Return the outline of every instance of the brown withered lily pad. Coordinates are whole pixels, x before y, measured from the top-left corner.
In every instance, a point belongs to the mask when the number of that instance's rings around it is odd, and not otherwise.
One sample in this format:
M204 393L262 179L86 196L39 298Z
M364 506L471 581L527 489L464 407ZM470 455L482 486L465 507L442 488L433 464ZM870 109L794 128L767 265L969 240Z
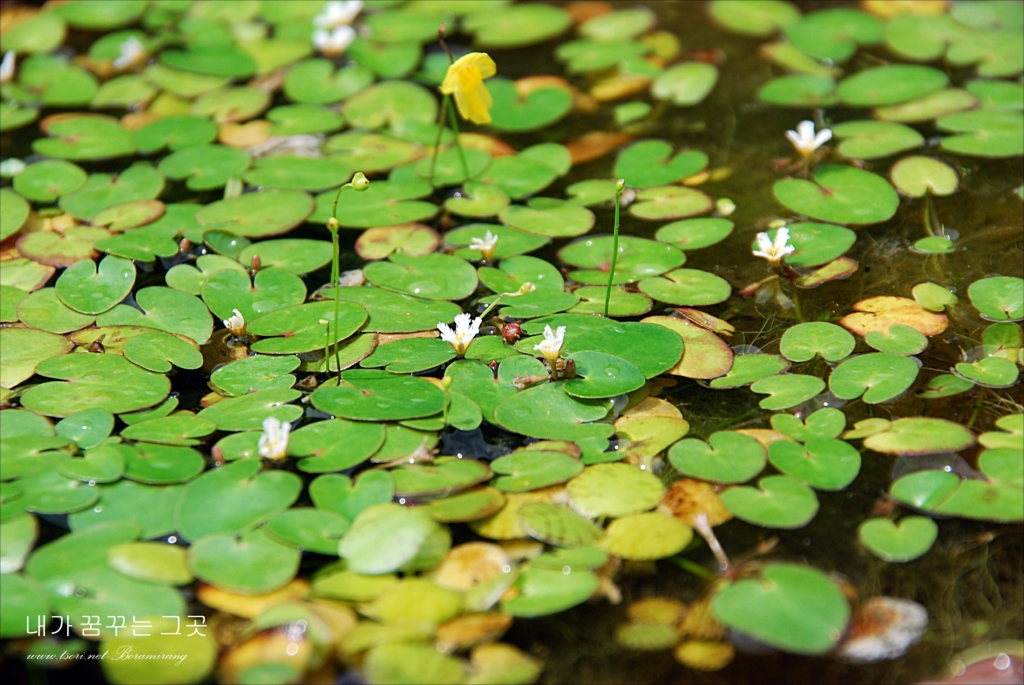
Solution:
M947 315L926 310L913 299L894 296L877 296L860 301L853 306L856 312L843 317L839 323L844 327L862 337L873 331L887 335L891 325L901 324L915 329L926 336L933 337L943 332L948 326Z

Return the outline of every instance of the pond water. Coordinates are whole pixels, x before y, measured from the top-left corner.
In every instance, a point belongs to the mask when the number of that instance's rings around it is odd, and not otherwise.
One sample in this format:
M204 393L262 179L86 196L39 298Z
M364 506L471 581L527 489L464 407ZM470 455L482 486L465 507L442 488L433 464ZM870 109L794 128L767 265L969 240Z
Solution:
M486 20L508 10L504 2L446 15L422 3L365 3L362 36L334 65L350 65L352 85L287 76L320 55L259 40L306 41L312 15L267 2L153 4L151 18L66 12L67 38L50 46L37 34L4 39L18 51L20 75L3 88L4 231L0 251L4 341L4 535L4 612L15 617L136 611L153 616L204 616L214 636L202 642L141 642L84 634L34 639L5 619L3 673L15 682L130 682L141 674L161 682L421 682L684 683L914 683L943 673L957 654L982 645L979 659L1024 650L1024 559L1019 464L1024 462L1021 320L1024 311L1024 238L1021 69L1013 60L1020 3L921 3L920 26L971 47L991 30L985 59L908 59L885 22L852 3L661 2L557 3L555 13L517 23L522 46ZM212 145L187 160L188 141L98 154L48 147L39 123L10 124L21 110L37 108L52 141L62 123L46 115L88 110L98 94L64 105L43 86L82 87L64 72L20 60L52 50L65 57L89 54L99 79L135 79L94 108L115 118L98 130L68 129L65 142L99 137L98 148L169 115L214 121L207 134L194 120L171 134ZM437 162L436 190L423 166L437 129L434 92L449 59L422 26L445 18L454 55L485 49L497 66L492 127L459 120L464 136L473 186L450 144ZM837 656L857 608L876 596L910 600L927 610L927 627L910 648L870 664ZM518 317L528 340L475 352L407 335L485 308L486 296L518 289L525 280L540 284ZM95 662L44 669L24 656L123 647L189 654L194 670L137 671ZM727 512L713 529L732 565L719 575L719 558L661 493L682 478L716 484L704 506ZM9 162L71 159L101 187L139 158L155 176L119 194L48 176L20 186ZM519 576L481 601L483 580L444 580L453 548L483 541ZM502 657L463 648L439 657L437 627L464 613L500 623L480 635L519 648ZM366 286L333 289L327 224L336 188L365 168L371 187L339 195L340 272L365 268ZM612 316L626 325L604 335L565 310L601 316L612 247L607 241L619 213L623 246ZM246 100L216 103L235 60L264 51L251 114ZM688 634L683 620L638 621L640 600L670 599L692 616L713 601L714 615ZM340 167L273 166L259 150L273 133ZM914 518L935 543L907 553L917 540L865 539L863 523ZM97 54L102 35L128 27L144 29L145 57L121 72L109 67L128 34ZM969 103L918 118L885 111L935 95L948 84ZM269 415L293 424L288 461L259 460ZM758 235L788 227L798 250L788 263L757 258ZM792 89L775 98L766 84L807 72L839 82L839 94ZM940 162L923 173L933 190L911 196L894 165L910 156ZM785 135L807 119L835 134L802 159ZM481 515L443 513L446 497L471 488L499 502ZM253 358L280 366L240 367L246 348L223 330L235 305L245 309ZM931 70L846 90L850 75L911 62ZM556 370L533 349L548 322L569 327ZM498 256L482 266L467 246L478 222L499 231ZM676 646L696 643L736 653L713 668L680 657ZM132 273L95 287L92 273L63 276L101 258ZM978 128L1005 146L957 149L951 132ZM805 30L758 28L757 20L788 26L835 10L852 14ZM340 388L322 350L332 333L347 368ZM579 138L595 132L621 135L589 159ZM379 76L422 90L365 97ZM707 157L674 174L664 156L688 150ZM589 213L563 201L600 179ZM957 129L960 110L984 112L1000 122ZM488 191L504 197L493 211L459 208L460 197L486 203ZM495 172L500 155L526 149L533 160ZM787 62L767 58L775 42L809 52ZM71 246L66 229L92 223L102 233ZM740 588L750 591L749 616L725 606ZM497 525L506 500L534 510ZM367 475L362 501L337 476ZM886 119L905 127L859 131L851 123ZM891 96L932 78L941 82L918 97ZM989 488L942 509L954 488ZM262 207L229 205L256 192L275 198ZM721 223L684 224L670 240L664 225L701 216ZM410 235L362 229L419 221ZM202 61L202 34L216 48L220 67ZM618 176L627 179L620 213L612 201ZM868 312L889 297L884 329ZM860 36L847 56L834 44L847 34ZM280 591L277 610L250 597ZM771 573L794 568L803 580L776 581ZM350 129L389 137L339 140ZM840 416L834 431L804 420ZM534 197L555 198L559 205L522 207ZM533 442L548 462L526 465ZM156 399L125 397L117 382ZM367 289L402 302L367 301ZM674 65L701 65L669 80Z

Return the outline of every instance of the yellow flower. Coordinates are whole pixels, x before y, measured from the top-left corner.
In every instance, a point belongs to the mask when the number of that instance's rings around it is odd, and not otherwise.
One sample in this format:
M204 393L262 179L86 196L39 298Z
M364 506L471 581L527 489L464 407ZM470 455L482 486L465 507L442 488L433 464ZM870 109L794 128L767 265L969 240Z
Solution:
M447 95L453 95L460 115L465 119L477 124L484 124L492 122L489 110L493 103L492 97L483 83L484 79L494 76L496 72L496 64L486 53L469 53L450 65L440 91Z

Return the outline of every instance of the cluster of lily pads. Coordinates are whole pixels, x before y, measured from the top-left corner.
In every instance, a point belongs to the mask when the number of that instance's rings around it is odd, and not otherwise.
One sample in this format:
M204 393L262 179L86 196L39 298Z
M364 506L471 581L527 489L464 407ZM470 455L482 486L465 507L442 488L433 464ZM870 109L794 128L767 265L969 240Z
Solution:
M343 667L360 668L367 682L528 683L540 677L542 661L499 639L515 621L562 612L588 601L620 602L617 569L667 559L712 579L695 604L655 597L632 603L614 639L632 650L670 649L689 668L720 670L734 657L730 631L783 651L871 661L850 644L861 614L836 579L781 552L774 561L733 564L713 529L733 519L768 531L802 529L817 516L820 498L854 483L865 460L891 457L906 465L887 491L911 515L864 519L857 534L864 549L887 562L909 562L929 552L944 517L1008 523L1024 520L1024 415L1016 403L982 432L947 418L880 414L847 425L852 407L880 409L909 393L927 403L962 394L1018 398L1024 354L1024 279L992 273L962 284L933 277L904 294L872 295L817 321L799 306L800 290L837 288L861 267L850 255L862 230L921 200L924 232L912 259L939 260L962 249L958 233L944 227L933 199L958 192L957 158L1015 158L1024 153L1020 4L957 2L937 15L829 8L804 15L786 1L716 0L705 7L711 19L733 33L774 39L760 53L788 75L765 81L757 96L764 105L813 110L821 129L829 107L870 110L823 131L808 121L789 134L799 156L785 162L771 192L789 217L744 233L743 261L769 260L771 276L747 286L699 255L733 236L735 203L701 189L729 176L704 152L645 136L666 114L703 103L720 82L715 61L684 52L676 35L657 28L657 9L472 0L395 2L125 0L115 3L76 1L3 12L0 130L4 143L0 197L0 571L1 633L27 654L116 650L187 655L182 663L103 661L111 682L201 682L215 670L221 682L296 682ZM442 120L437 91L454 59L474 49L492 51L502 75L504 54L572 35L552 51L565 74L486 79L488 122L457 133ZM745 388L760 397L752 422L693 434L679 392L701 397ZM732 345L744 296L788 319L785 331L754 346ZM951 328L975 344L958 363L935 369L926 354ZM158 628L202 618L205 634L117 631L109 617L145 618ZM971 473L917 466L920 457L962 453L975 460ZM604 113L610 128L569 139L568 123ZM612 204L633 224L629 235L606 235ZM64 616L80 639L60 640L39 630ZM352 237L352 252L338 255L324 226ZM720 564L714 571L692 561L706 544ZM371 180L360 192L338 192L358 171ZM454 55L432 48L443 23ZM971 72L956 88L945 65Z

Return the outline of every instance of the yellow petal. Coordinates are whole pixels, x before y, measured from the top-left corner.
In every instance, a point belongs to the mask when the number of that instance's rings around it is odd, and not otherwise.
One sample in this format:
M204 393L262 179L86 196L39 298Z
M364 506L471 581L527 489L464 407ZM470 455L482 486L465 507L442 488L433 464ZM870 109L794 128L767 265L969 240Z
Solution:
M454 62L449 68L441 87L441 93L452 95L459 86L458 82L461 73L467 70L474 70L479 73L481 80L496 75L496 66L493 60L485 53L476 52L465 55Z
M488 110L494 102L483 83L479 69L473 65L459 72L454 93L457 107L462 117L477 124L489 123L491 118Z

